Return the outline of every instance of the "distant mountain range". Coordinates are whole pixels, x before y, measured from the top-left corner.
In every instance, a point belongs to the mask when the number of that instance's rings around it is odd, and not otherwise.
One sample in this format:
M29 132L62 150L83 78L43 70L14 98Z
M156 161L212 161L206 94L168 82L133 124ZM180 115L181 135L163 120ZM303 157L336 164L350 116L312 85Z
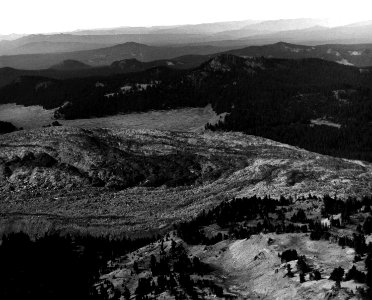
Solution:
M145 62L162 59L169 59L181 56L194 54L203 55L217 53L230 49L226 47L202 46L152 46L131 42L127 43L99 49L82 51L57 53L39 54L20 55L4 56L0 57L0 67L10 67L20 69L46 69L65 60L77 60L89 65L96 66L106 66L117 60L130 59L134 58Z
M190 69L198 66L207 60L211 56L205 55L186 55L171 59L157 60L146 62L142 62L136 59L126 59L115 61L110 65L96 67L88 65L76 60L65 60L50 67L51 68L36 70L26 70L10 68L11 67L0 68L0 87L8 84L20 77L27 76L34 76L51 78L56 79L81 78L96 76L106 76L125 73L142 71L156 67L167 67L173 69Z
M0 67L8 67L27 70L46 69L65 60L77 60L92 66L107 66L115 61L134 58L140 61L147 61L170 59L185 55L208 55L242 48L272 44L280 42L292 44L312 46L334 44L372 44L372 22L365 22L330 28L325 20L311 19L286 19L282 20L259 21L251 20L232 22L224 22L190 25L143 27L125 27L105 29L82 30L68 33L0 36ZM335 49L342 57L341 61L360 66L370 65L369 54L369 46L354 49L354 45L349 48ZM332 53L326 53L317 46L317 51L305 50L312 56L337 61ZM289 55L283 53L289 49L272 50L281 52L279 57L307 57L304 53ZM339 46L332 46L331 51ZM275 57L275 54L267 53Z
M227 39L237 39L246 37L272 33L275 33L292 30L301 31L305 29L312 28L316 26L322 26L327 24L327 22L323 20L313 19L284 19L282 20L276 20L266 21L258 23L253 24L249 24L245 26L238 29L231 30L227 30L216 33L216 37Z
M317 26L306 28L299 30L288 30L265 34L255 35L246 38L242 38L241 42L249 43L251 41L255 43L266 43L276 41L282 41L294 43L314 44L335 43L346 43L350 44L361 43L372 43L372 38L371 34L372 30L372 24L368 22L366 23L354 24L332 28Z
M22 37L26 35L24 34L10 34L4 35L0 34L0 41L5 40L14 40Z
M329 45L307 46L281 42L273 44L260 46L253 46L225 51L221 48L209 46L167 47L157 47L133 43L129 43L101 49L66 53L50 54L22 55L1 57L0 62L11 67L0 68L0 86L4 86L20 76L42 76L57 79L64 79L77 77L100 76L142 71L150 68L162 66L175 69L186 69L195 68L212 57L221 53L226 53L244 57L259 57L296 59L307 58L318 58L336 62L346 65L352 65L360 67L367 67L372 66L372 44L340 45Z
M257 20L246 20L242 21L222 22L209 23L184 25L164 26L140 27L124 27L104 29L78 30L70 33L72 34L81 35L103 35L126 34L212 34L228 30L235 30L240 29L246 26L261 23L261 21Z
M194 45L208 45L229 48L229 49L253 45L261 45L275 43L281 41L292 43L310 45L336 43L372 43L372 22L364 22L331 28L327 26L327 21L315 19L286 19L282 20L257 21L253 20L187 25L144 27L123 27L107 29L80 30L72 32L53 34L14 35L0 36L0 55L13 55L70 52L95 49L108 47L129 42L133 42L155 46Z

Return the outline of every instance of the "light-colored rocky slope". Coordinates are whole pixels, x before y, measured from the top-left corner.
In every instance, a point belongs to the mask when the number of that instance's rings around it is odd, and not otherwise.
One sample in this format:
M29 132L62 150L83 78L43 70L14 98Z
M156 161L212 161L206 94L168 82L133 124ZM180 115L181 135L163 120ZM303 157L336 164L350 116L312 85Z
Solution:
M174 222L191 216L226 199L254 195L289 196L298 197L309 193L319 195L329 194L341 197L369 195L372 188L372 164L329 157L257 137L236 133L189 133L147 130L136 130L82 129L67 127L52 127L12 133L0 136L0 193L1 231L24 229L30 232L38 232L52 229L83 230L100 233L139 232L165 229Z
M335 282L328 279L334 267L342 266L346 271L352 267L355 253L354 249L347 247L341 247L337 244L324 240L316 241L309 239L309 234L301 233L277 234L271 233L265 234L261 233L246 239L228 239L212 245L188 245L175 235L171 234L171 240L162 239L165 250L169 253L172 239L178 244L183 243L189 257L197 257L210 267L212 271L204 276L223 287L225 295L232 295L234 299L289 299L293 300L334 299L361 299L350 292L356 293L358 287L366 287L352 280L341 282L342 289L332 297L332 288ZM123 257L119 258L111 265L115 266L110 272L102 276L99 282L103 284L104 280L108 280L118 289L126 285L134 295L139 277L152 277L150 269L150 255L159 256L161 244L158 240ZM287 275L287 263L282 261L278 255L288 249L296 249L299 255L305 255L307 264L314 270L319 270L322 279L318 280L310 279L310 274L306 274L304 283L300 282L297 260L289 262L294 275L291 279ZM138 264L142 271L139 275L132 272L134 261ZM356 264L359 270L365 271L363 261ZM165 299L176 299L167 294ZM162 299L162 295L158 295L156 299Z

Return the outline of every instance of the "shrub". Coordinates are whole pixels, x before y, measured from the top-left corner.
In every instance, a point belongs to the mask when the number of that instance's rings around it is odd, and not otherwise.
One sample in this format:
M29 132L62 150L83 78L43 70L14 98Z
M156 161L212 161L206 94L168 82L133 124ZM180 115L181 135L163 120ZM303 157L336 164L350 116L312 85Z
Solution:
M321 275L320 271L316 270L313 272L314 280L320 280L321 279Z
M345 275L345 281L351 280L355 280L356 282L363 283L365 282L365 279L366 275L362 272L356 269L355 265L353 265L353 266Z
M342 280L344 273L344 269L341 267L337 267L339 268L335 268L332 272L329 278L329 280L334 280L332 281L340 282Z
M365 234L368 234L372 233L372 216L368 216L365 220L363 224L363 230Z
M306 263L306 257L304 256L299 256L298 259L297 264L297 268L301 273L305 273L309 272L310 269Z
M287 249L289 250L285 250L281 255L281 258L282 262L288 262L294 260L296 260L298 257L297 251L293 249Z

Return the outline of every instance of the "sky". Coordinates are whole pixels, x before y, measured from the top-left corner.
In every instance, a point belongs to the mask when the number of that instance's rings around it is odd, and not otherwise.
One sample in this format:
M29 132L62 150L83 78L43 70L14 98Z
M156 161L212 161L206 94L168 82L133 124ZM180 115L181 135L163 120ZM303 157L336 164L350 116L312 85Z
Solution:
M109 28L124 26L142 26L192 24L223 21L288 19L297 18L328 18L330 26L337 26L372 19L372 0L366 0L272 0L141 0L57 0L0 0L0 34L21 33L40 33L73 31L79 29Z

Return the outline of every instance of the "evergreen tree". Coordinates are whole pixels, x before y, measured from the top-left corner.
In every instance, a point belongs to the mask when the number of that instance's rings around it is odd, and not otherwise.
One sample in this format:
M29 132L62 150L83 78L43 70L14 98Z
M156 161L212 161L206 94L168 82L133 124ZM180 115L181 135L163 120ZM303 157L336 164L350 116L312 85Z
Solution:
M335 268L332 272L329 278L331 280L336 281L338 287L339 285L340 287L340 281L341 283L344 273L344 269L341 267L337 267L339 268Z

